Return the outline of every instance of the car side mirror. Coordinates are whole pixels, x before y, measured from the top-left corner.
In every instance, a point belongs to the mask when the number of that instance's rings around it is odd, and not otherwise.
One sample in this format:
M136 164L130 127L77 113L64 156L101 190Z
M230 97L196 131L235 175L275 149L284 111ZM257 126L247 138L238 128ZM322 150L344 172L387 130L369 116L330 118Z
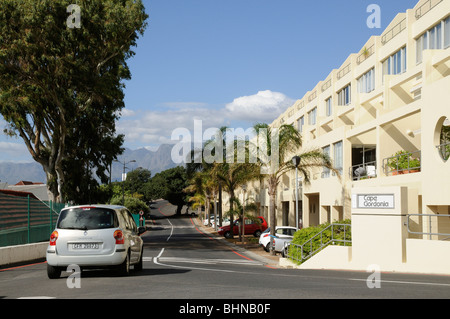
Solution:
M138 234L139 236L146 232L146 227L141 226L141 227L138 228Z

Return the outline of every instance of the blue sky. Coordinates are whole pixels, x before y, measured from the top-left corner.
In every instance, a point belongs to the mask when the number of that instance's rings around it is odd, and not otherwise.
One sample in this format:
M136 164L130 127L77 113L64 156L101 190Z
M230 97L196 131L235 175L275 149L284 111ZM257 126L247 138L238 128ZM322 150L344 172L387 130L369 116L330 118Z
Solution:
M143 0L149 17L147 30L135 49L136 55L128 61L132 74L132 79L126 82L125 97L126 106L117 125L117 131L126 135L124 146L134 149L145 147L156 149L160 143L170 143L171 133L175 128L184 127L193 132L194 119L202 120L203 129L224 126L248 128L258 120L269 123L330 73L332 69L338 68L351 53L359 52L371 35L380 35L397 14L415 6L418 0L275 0ZM0 161L32 161L21 139L0 136ZM377 4L381 10L381 28L370 29L365 22L371 13L365 11L370 4ZM0 129L6 125L0 116Z

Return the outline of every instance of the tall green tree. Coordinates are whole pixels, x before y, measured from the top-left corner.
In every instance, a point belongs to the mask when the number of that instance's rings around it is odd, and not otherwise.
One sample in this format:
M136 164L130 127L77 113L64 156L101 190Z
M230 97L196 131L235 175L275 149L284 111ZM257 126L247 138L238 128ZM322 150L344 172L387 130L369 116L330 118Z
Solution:
M145 31L147 15L141 0L1 0L0 5L0 112L8 124L5 132L22 138L33 159L42 165L47 177L47 184L54 200L69 199L65 193L74 176L84 172L80 170L71 175L69 170L75 167L88 167L92 171L96 166L101 176L110 161L117 157L123 137L114 137L116 120L124 104L123 81L132 78L126 61L135 54L132 50L138 38ZM73 2L79 6L80 27L70 26L71 13L66 12ZM96 141L105 143L92 143L95 148L87 149L86 144ZM79 162L78 166L70 160Z

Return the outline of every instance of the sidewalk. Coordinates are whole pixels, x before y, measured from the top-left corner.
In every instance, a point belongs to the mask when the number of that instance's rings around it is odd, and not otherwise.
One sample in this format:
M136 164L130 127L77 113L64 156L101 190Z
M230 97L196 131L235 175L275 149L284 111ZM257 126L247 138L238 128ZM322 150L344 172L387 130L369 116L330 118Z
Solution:
M238 236L232 239L226 239L222 236L218 235L217 231L212 227L208 226L204 226L201 221L197 218L193 218L195 224L202 232L206 233L215 239L226 245L235 251L244 254L250 258L264 263L266 265L271 267L278 268L281 255L279 254L273 256L268 252L264 251L264 249L260 246L258 242L259 238L256 238L252 236L245 236L244 242L239 242ZM253 238L257 241L245 241L250 238Z

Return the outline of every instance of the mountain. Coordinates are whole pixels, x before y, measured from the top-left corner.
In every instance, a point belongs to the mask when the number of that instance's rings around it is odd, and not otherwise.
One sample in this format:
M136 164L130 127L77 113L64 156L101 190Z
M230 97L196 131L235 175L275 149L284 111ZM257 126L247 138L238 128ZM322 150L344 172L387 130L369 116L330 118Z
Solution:
M126 148L123 154L119 156L119 160L128 162L134 159L136 162L126 164L126 172L140 167L151 170L152 176L164 170L178 166L171 159L171 151L173 146L168 144L162 144L155 152L144 148L133 150ZM0 182L6 182L12 186L22 180L24 181L41 182L46 183L46 177L41 165L35 162L26 163L0 162ZM123 170L123 164L116 162L112 163L112 181L120 181Z
M152 151L145 148L141 148L136 150L133 150L126 148L123 154L119 157L119 161L124 162L124 161L128 162L132 160L136 160L136 163L130 163L126 164L126 172L141 167L150 170L153 177L157 173L158 173L167 169L175 167L178 165L173 162L171 158L171 152L173 145L166 144L162 144L156 151ZM112 166L112 181L120 181L123 171L123 164L116 162L114 162Z

